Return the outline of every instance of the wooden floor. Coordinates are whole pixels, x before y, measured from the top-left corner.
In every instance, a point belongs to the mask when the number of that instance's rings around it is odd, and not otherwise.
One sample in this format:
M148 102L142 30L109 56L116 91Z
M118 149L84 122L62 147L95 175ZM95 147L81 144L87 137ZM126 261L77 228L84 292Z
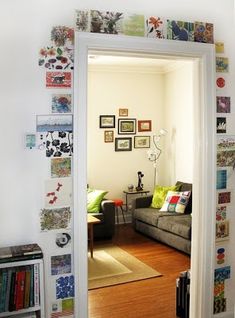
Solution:
M117 226L116 234L112 242L153 268L160 272L164 276L110 287L108 287L89 291L89 317L94 318L172 318L176 317L175 312L175 283L180 271L187 270L190 266L190 259L187 255L158 242L150 239L134 231L130 224ZM99 244L99 242L95 242L95 246Z

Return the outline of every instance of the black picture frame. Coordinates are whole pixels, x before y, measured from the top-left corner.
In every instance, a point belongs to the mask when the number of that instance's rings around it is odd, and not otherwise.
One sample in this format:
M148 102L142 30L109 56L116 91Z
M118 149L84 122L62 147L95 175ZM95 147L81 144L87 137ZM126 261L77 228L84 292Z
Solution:
M119 138L115 138L115 151L131 151L132 149L132 137L119 137L121 138L117 137Z
M135 134L136 134L136 119L134 118L128 118L124 119L118 119L118 134L122 135Z
M115 128L115 115L100 115L99 118L99 127L102 128L106 129L107 128Z

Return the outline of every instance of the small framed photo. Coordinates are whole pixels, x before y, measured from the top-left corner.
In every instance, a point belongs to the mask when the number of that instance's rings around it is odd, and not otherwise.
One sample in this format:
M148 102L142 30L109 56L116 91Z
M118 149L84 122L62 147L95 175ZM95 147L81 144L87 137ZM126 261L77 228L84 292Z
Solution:
M132 138L130 137L124 138L126 137L121 137L123 138L115 138L115 151L131 151L132 149Z
M150 148L150 136L135 136L134 139L134 148Z
M142 132L151 131L152 129L152 121L150 120L139 120L138 123L138 132Z
M122 117L127 117L128 115L128 109L126 108L120 108L119 111L119 116Z
M104 133L104 142L108 143L109 142L113 142L114 140L114 132L110 130L105 130Z
M118 119L118 134L135 134L136 132L136 119Z
M100 123L99 127L102 128L115 128L115 115L100 115L100 120L99 125Z

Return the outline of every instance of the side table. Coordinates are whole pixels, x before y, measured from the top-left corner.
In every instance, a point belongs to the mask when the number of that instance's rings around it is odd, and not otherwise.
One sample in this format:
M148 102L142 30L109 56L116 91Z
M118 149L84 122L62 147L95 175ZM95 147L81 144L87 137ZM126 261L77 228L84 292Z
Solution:
M126 211L128 211L128 196L131 195L146 195L151 191L147 190L145 190L135 191L137 190L131 191L126 190L122 192L125 194L126 198L125 204L126 206Z

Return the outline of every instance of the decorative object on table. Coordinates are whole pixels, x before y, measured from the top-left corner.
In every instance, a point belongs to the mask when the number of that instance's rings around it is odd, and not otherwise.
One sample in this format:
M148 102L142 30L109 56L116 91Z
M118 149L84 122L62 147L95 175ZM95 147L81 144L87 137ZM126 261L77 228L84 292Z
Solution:
M115 138L115 151L131 151L132 149L132 138L130 137L123 138L125 137L121 138Z
M115 128L115 115L100 115L99 120L99 127L102 128Z
M140 191L143 190L143 186L142 179L144 176L144 174L140 171L137 172L138 176L138 186L136 187L136 191Z
M105 130L104 133L104 142L109 143L109 142L113 142L114 140L114 132L110 130Z
M133 184L129 184L128 187L128 191L131 192L134 190L134 185Z
M167 130L161 128L158 134L154 134L152 139L153 141L153 147L147 151L149 161L153 162L154 170L154 188L156 184L157 162L157 160L158 160L162 152L162 150L160 147L160 142L161 138L167 134Z
M132 119L130 118L128 119L118 119L118 134L135 134L136 132L136 119Z
M152 121L150 120L138 120L138 132L142 132L151 131L152 129Z
M134 148L150 148L150 136L134 136Z
M128 115L128 109L126 108L120 108L119 111L119 116L122 117L127 117Z

